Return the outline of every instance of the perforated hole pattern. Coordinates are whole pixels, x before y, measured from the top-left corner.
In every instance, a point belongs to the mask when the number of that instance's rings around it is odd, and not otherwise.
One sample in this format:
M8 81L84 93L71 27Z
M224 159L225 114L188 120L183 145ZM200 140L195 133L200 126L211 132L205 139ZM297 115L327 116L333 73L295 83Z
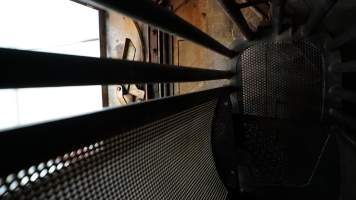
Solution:
M211 150L211 128L212 120L217 101L213 100L190 109L124 133L118 133L115 137L80 148L72 152L22 170L9 175L0 179L0 199L91 199L95 200L104 199L215 199L226 199L227 192L216 171Z
M251 157L250 161L247 165L249 169L250 174L254 184L259 185L267 185L282 184L286 183L287 178L286 173L287 163L288 159L286 155L286 147L281 140L280 136L281 132L277 130L273 131L269 130L266 130L266 127L261 127L260 123L258 123L260 119L256 118L256 120L247 120L243 122L243 130L244 128L243 141L245 141L241 144L241 148L245 149L249 153Z
M244 113L251 115L287 119L285 118L302 119L306 117L317 118L320 116L322 107L322 82L321 77L322 59L322 55L320 51L316 46L309 42L304 40L294 40L290 41L262 41L244 51L241 56L243 95Z

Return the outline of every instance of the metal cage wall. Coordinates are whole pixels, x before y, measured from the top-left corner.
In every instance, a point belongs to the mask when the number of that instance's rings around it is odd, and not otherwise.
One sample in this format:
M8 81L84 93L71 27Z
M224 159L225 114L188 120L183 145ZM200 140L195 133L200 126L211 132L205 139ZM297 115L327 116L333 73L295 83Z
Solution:
M242 159L243 152L237 152L235 148L238 144L250 152L253 162L248 163L259 199L316 199L355 199L356 168L355 145L355 123L356 110L355 63L356 31L353 20L356 6L354 0L324 0L314 1L260 0L239 4L232 0L217 0L225 12L238 27L245 38L232 49L226 47L211 37L174 14L149 0L74 0L100 9L118 12L148 24L168 33L184 38L236 61L236 65L229 71L211 70L110 59L83 57L0 48L0 89L13 88L116 84L129 83L188 82L227 79L236 84L194 93L148 101L70 118L0 131L0 199L225 199L242 198L244 179L235 171L238 159ZM271 25L252 31L240 9L267 2L271 5ZM229 94L237 91L236 102L230 103ZM240 137L243 142L234 145L234 136ZM232 116L232 107L240 111ZM304 21L292 16L303 16ZM339 19L345 19L345 24L339 23Z
M229 95L235 89L231 86L214 89L185 95L165 98L117 108L106 109L102 111L76 117L6 130L0 133L1 164L0 169L0 199L178 199L226 199L227 191L216 170L211 145L215 109ZM1 67L0 88L15 88L130 83L177 82L229 79L235 75L230 71L206 70L193 68L109 59L104 59L7 49L1 48L0 53L0 63ZM85 1L80 2L97 8L119 12L173 34L183 37L228 57L233 58L237 53L227 48L212 38L175 15L148 0L133 1L129 0L115 1L103 0Z

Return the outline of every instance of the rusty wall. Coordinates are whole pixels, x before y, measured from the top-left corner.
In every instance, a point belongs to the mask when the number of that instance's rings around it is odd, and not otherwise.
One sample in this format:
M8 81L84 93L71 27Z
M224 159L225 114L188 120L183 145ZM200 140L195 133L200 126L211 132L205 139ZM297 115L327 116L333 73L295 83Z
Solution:
M236 38L241 37L238 27L232 23L218 4L216 0L171 0L174 12L178 15L215 39L225 45L229 47ZM191 66L209 69L230 70L231 66L230 59L220 55L212 51L208 50L189 41L175 37L174 42L174 64L181 66ZM228 83L228 81L209 81L207 82L185 83L179 84L178 89L181 93L185 93L220 86ZM246 8L243 12L250 22L255 22L259 20L255 14L247 9ZM251 27L254 28L255 24L251 23Z
M237 27L232 24L214 0L174 0L170 2L173 4L173 9L176 14L211 36L218 41L227 46L237 37L239 33ZM206 49L189 41L185 40L181 38L175 37L174 42L174 64L180 66L189 66L210 69L218 69L225 70L229 68L226 63L227 63L228 59L212 51ZM207 82L180 83L177 90L182 94L183 93L191 92L219 86L227 83L227 81L209 81Z
M130 18L115 12L108 12L106 16L106 26L107 56L110 58L121 59L125 59L137 61L145 61L146 54L143 41L142 32L138 24ZM115 106L122 105L126 103L131 102L132 95L126 95L126 96L122 94L122 85L108 85L108 102L109 106ZM127 44L127 39L129 39L132 48L128 49L126 54L124 52L126 42ZM123 56L127 55L127 57Z
M230 19L225 14L218 4L216 0L171 0L172 8L173 12L223 44L229 47L236 38L241 37L238 27L232 23ZM120 58L120 49L125 38L130 38L137 47L137 53L135 60L143 61L147 59L148 55L147 46L148 45L145 36L146 32L139 27L134 21L129 18L119 14L109 12L107 18L107 53L109 57L116 58ZM231 69L230 59L213 52L191 42L178 37L174 37L173 44L173 64L180 66L188 66L208 69L229 70ZM181 94L220 86L230 83L226 80L213 81L188 83L180 83L175 85L175 94ZM254 30L260 17L247 9L244 9L243 12ZM109 90L109 95L114 92Z

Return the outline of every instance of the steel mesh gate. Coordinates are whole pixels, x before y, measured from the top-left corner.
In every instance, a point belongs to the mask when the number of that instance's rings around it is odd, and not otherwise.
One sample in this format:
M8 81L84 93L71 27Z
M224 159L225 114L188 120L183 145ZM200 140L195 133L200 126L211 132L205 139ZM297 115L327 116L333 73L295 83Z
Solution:
M0 137L1 164L0 169L0 199L143 199L147 198L162 199L226 199L227 191L217 172L212 154L211 143L211 134L216 106L221 97L225 97L235 90L230 86L180 96L171 97L123 107L110 109L86 115L2 131ZM107 84L199 81L231 78L235 74L229 71L207 70L193 68L109 59L102 59L0 48L0 63L1 67L0 88L16 88ZM107 0L81 0L79 2L105 10L116 11L197 43L222 55L233 58L237 53L223 45L177 16L147 0L134 1L130 0L111 1Z

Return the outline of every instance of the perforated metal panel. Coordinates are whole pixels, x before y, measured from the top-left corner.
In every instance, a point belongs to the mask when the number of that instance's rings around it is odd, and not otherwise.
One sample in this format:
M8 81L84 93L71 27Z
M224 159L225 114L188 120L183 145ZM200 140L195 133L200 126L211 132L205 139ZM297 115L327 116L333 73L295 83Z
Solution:
M250 178L253 179L253 184L260 185L265 185L284 184L287 182L288 156L286 150L287 145L283 139L283 134L287 136L287 133L281 133L281 130L277 129L276 127L266 126L266 124L270 125L273 124L273 121L263 121L263 119L257 118L253 119L244 119L243 122L243 142L240 147L246 150L250 155L251 159L248 165Z
M320 116L322 102L322 86L321 75L322 59L320 50L310 42L303 40L293 40L291 41L262 41L244 51L241 55L242 78L243 92L244 113L258 116L278 118L289 118L300 119Z
M114 137L76 150L41 163L7 176L0 180L0 199L7 199L124 199L226 199L227 192L216 171L211 150L211 130L212 120L217 100L208 102L130 131L118 134Z
M316 151L305 152L304 149L313 149L305 147L307 143L299 138L307 138L311 140L318 141L319 129L313 128L310 122L319 122L322 111L322 69L323 61L321 51L311 42L304 40L267 40L259 42L245 50L240 57L242 72L243 102L244 114L250 115L249 119L246 115L241 122L244 133L242 147L248 154L250 159L247 165L248 171L245 185L301 185L306 182L312 172L315 159L310 152L320 152L316 147Z

